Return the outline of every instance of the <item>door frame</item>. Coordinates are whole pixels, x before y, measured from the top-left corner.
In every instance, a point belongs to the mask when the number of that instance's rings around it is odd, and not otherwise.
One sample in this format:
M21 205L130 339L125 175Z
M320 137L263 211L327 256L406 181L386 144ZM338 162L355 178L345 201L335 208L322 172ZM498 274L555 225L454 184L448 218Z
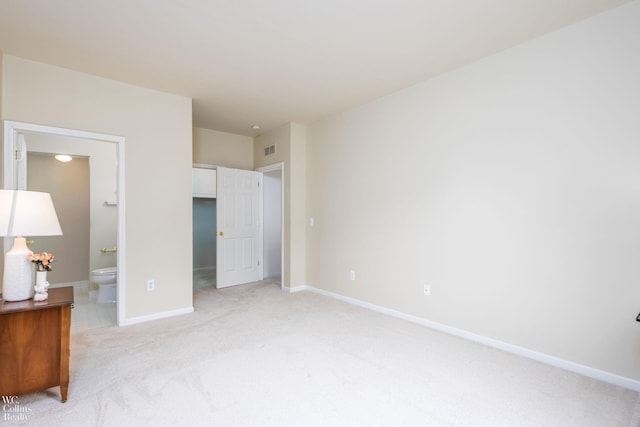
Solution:
M281 289L284 290L285 276L285 228L284 224L285 208L284 202L285 198L285 166L284 162L279 162L262 167L256 168L256 172L261 172L264 176L264 173L279 170L281 171L281 219L280 217L281 225L281 256L280 260L281 278ZM263 200L264 194L264 187L261 192L261 206L264 206ZM264 212L263 214L263 220L264 218ZM264 244L264 238L263 240L263 246ZM264 226L263 231L264 233ZM263 252L264 254L264 247ZM264 255L263 260L264 262Z
M5 189L15 189L17 174L14 167L14 158L13 153L16 147L16 136L21 132L32 132L49 134L58 136L97 140L109 142L117 144L117 231L117 264L118 268L117 279L117 300L116 304L117 318L117 326L125 325L126 305L126 266L125 199L125 137L42 125L29 123L4 120L3 181ZM4 252L10 249L10 239L5 239L5 245Z

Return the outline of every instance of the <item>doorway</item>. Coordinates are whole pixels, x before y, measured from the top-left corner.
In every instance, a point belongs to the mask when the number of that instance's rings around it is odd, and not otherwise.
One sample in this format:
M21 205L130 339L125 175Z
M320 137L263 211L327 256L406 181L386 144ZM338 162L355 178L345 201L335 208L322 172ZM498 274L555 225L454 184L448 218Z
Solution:
M193 197L192 215L193 217L193 288L194 290L206 287L216 286L216 253L217 249L216 242L216 236L217 232L216 225L216 198L210 197Z
M243 239L243 244L225 245L225 230L236 214L243 210L247 213L252 210L253 202L249 203L249 197L242 197L242 191L238 192L234 189L227 201L227 207L235 206L239 209L231 209L232 215L227 211L227 222L222 221L225 217L220 202L219 196L228 196L229 188L224 185L226 175L222 173L222 179L215 178L217 190L208 195L201 190L194 190L193 205L193 290L207 287L219 288L231 285L265 280L277 284L282 288L284 271L283 264L283 219L284 167L283 162L260 168L256 171L260 176L259 211L246 217L249 218L259 218L262 223L260 237L256 240L258 247L253 243L254 239ZM219 269L230 267L219 261L226 258L221 254L226 248L232 253L258 253L258 275L247 279L243 271L242 278L230 283L219 282ZM250 171L243 171L219 167L215 167L220 173L225 171L250 175ZM197 168L215 168L207 165L193 165ZM237 204L228 202L234 199L238 201L244 198L244 202ZM239 266L242 262L226 262L228 264ZM250 250L235 250L239 248L253 248ZM241 220L246 215L240 215Z
M38 152L47 153L59 151L53 148L54 140L65 139L67 147L74 146L79 147L90 152L76 153L68 153L89 157L95 154L92 150L108 149L111 153L115 148L115 156L105 163L113 175L113 179L91 180L102 182L112 182L109 195L100 199L99 203L105 206L105 210L110 211L113 218L115 232L110 234L116 243L112 246L117 247L117 254L108 253L116 259L109 261L118 267L117 285L116 321L118 325L123 325L125 320L125 273L124 269L125 251L125 217L124 202L125 198L124 165L124 137L18 122L4 121L4 188L9 189L27 189L26 177L27 169L22 158L27 159L27 147L25 141L25 135L29 135L35 139L43 139L42 143L52 149L42 148ZM94 163L90 170L96 171L100 168ZM95 243L99 247L103 242L98 239ZM5 240L5 251L9 250L8 244ZM90 251L95 252L92 241ZM99 229L108 227L93 227Z
M283 215L284 207L283 203L284 185L284 163L279 163L267 166L258 169L263 175L263 185L262 198L264 230L263 239L263 279L277 282L282 289L284 272L283 263L284 255Z

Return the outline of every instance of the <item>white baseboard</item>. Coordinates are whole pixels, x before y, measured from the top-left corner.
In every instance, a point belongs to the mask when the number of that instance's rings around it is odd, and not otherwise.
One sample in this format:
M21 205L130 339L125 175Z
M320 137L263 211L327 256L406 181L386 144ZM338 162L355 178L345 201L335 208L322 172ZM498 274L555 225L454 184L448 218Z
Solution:
M358 306L424 326L455 336L476 342L520 356L563 369L588 377L632 390L640 392L640 381L597 369L539 352L473 333L468 331L400 312L395 310L369 303L357 299L305 285L289 289L289 292L309 291L323 295Z
M82 280L84 281L79 281L63 283L56 283L50 284L49 288L56 288L63 287L72 286L76 288L88 288L89 284L89 280Z
M290 293L294 293L303 291L308 290L310 290L310 287L306 285L300 285L302 286L290 287L283 287L283 290Z
M131 318L125 319L123 323L118 326L126 326L140 323L172 317L185 314L189 314L194 312L194 307L185 307L185 308L167 311L165 312L155 313L151 315L140 316Z

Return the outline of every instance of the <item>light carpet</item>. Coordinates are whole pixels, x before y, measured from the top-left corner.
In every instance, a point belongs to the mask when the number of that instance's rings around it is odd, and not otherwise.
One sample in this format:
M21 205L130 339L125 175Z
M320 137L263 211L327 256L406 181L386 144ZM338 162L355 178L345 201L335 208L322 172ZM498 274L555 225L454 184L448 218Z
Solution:
M222 289L198 289L194 295L195 313L121 328L107 327L71 334L71 380L67 403L59 402L59 388L20 397L20 404L26 411L23 421L0 421L1 425L56 426L477 426L640 426L640 401L638 393L455 337L313 293L284 293L276 285L261 283Z

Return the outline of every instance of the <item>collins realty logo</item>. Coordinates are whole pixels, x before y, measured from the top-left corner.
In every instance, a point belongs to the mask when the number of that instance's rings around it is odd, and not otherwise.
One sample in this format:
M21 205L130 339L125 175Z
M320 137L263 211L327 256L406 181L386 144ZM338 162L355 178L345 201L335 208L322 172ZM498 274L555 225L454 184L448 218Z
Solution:
M21 405L19 401L18 396L2 396L2 419L6 421L23 421L28 420L29 415L31 414L31 408Z

